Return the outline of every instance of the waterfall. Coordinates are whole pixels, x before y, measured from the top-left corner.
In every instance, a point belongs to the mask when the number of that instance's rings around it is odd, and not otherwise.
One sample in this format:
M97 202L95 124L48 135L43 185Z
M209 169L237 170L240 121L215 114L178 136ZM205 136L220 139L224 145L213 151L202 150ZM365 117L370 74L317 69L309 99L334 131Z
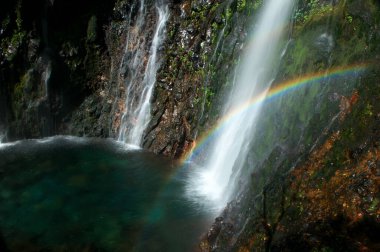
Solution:
M156 75L159 65L159 61L157 55L164 38L165 26L169 16L169 9L167 4L161 0L156 2L157 22L152 42L149 51L146 56L141 50L137 49L128 62L123 58L121 70L125 64L129 64L131 78L130 76L126 81L127 87L124 112L121 119L118 140L130 144L138 146L141 144L143 133L149 122L150 118L150 101L156 79ZM141 0L140 6L136 23L134 29L128 33L125 55L129 55L129 52L132 48L144 48L144 43L150 36L148 29L146 14L147 10L143 0ZM139 78L142 72L143 79ZM143 40L140 39L143 35ZM145 59L147 56L147 62Z
M261 105L259 104L243 110L241 108L246 107L254 97L265 96L266 92L270 86L275 76L278 63L281 56L281 50L290 19L294 4L294 0L269 0L265 1L253 27L251 40L247 41L242 59L235 70L234 82L224 107L223 111L222 118L229 118L224 126L217 139L208 148L209 152L205 161L204 169L200 173L199 178L195 178L191 185L192 188L202 195L210 199L220 207L223 207L235 191L237 186L240 182L240 173L244 165L250 146L250 142L254 139L255 126Z
M49 97L49 81L51 76L52 68L52 64L50 58L44 66L45 67L44 71L42 73L42 79L44 83L44 89L45 95L44 97L45 99Z
M0 146L3 143L6 138L6 115L7 117L5 110L5 105L2 103L0 103ZM0 98L2 98L1 96L0 94ZM1 89L0 92L1 94Z

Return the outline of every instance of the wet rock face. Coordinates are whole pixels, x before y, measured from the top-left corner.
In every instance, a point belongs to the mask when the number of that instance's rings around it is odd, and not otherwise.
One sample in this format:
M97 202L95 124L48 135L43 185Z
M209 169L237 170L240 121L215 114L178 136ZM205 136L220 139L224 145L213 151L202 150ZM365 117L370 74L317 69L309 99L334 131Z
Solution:
M215 121L217 113L222 107L222 95L218 96L216 94L222 94L226 84L231 75L236 60L244 42L249 18L254 11L253 7L238 10L236 2L222 1L182 1L171 5L171 15L167 27L167 37L162 50L162 65L157 74L157 81L154 95L152 101L152 119L145 133L143 146L157 153L179 158L191 149L198 134L209 127Z
M33 2L20 0L13 3L1 3L1 47L0 56L1 72L0 97L7 97L2 99L0 123L6 128L8 141L24 138L35 138L58 134L69 134L68 126L73 111L78 107L88 94L103 84L99 77L103 67L108 68L107 62L102 55L105 48L104 33L101 28L111 13L113 6L113 2L65 1L39 1Z
M377 164L379 159L379 129L378 124L380 108L375 101L379 98L380 90L378 85L374 86L380 73L378 63L380 52L378 46L377 28L379 24L378 6L369 1L362 1L361 8L354 10L357 1L342 2L336 1L332 12L324 12L322 8L314 9L301 4L299 8L304 8L301 17L294 23L294 31L286 53L283 58L277 78L286 80L296 76L303 76L320 71L328 71L331 67L344 66L373 60L373 64L366 65L366 71L360 77L352 76L350 78L334 79L333 85L324 82L323 91L314 92L315 85L273 102L269 107L263 109L265 116L259 124L262 134L256 138L249 158L256 162L247 162L247 170L251 171L249 186L230 203L221 215L224 221L228 221L233 231L220 229L214 233L215 228L221 225L217 220L210 229L211 234L217 233L217 237L206 234L199 247L204 251L307 251L316 250L377 251L380 247L379 241L371 234L379 232L380 224L379 185ZM356 85L349 85L350 81L355 80ZM320 1L321 4L331 4L327 1ZM306 109L312 103L313 109Z
M131 1L120 1L114 5L110 21L103 25L106 51L95 51L100 59L99 64L102 66L95 72L96 76L91 81L94 88L91 92L74 112L68 124L70 134L92 136L117 138L121 117L125 108L125 98L129 82L132 75L136 75L139 80L143 79L143 72L131 73L132 64L136 64L136 62L132 62L134 53L142 53L139 60L143 61L142 65L146 64L147 55L150 47L150 37L146 37L146 34L153 34L154 28L155 13L154 4L149 4L146 10L146 29L144 34L139 34L135 32L139 6L139 2ZM126 52L127 42L128 44L128 51ZM97 62L90 62L96 64Z
M380 158L378 139L380 133L375 125L379 117L367 117L367 126L363 128L365 135L357 132L353 138L347 138L346 132L353 127L357 127L355 117L357 113L362 114L364 105L369 100L362 100L355 105L340 126L341 131L333 132L326 141L311 153L305 161L298 165L289 173L275 172L272 176L266 177L259 171L252 178L252 186L248 188L235 200L228 205L222 214L215 222L200 244L201 251L309 251L315 249L320 249L354 251L377 251L380 247L379 241L373 234L378 233L380 229L379 181L376 164ZM368 86L360 90L362 97L370 98L371 103L380 96L379 89L369 91ZM228 221L232 225L230 229L224 230L221 226L221 221ZM268 180L261 192L258 185L263 178ZM358 148L363 149L354 156L345 155ZM378 105L373 111L380 111ZM269 169L264 165L261 169Z
M34 138L57 134L66 134L118 138L122 114L127 110L125 100L132 77L137 84L144 76L143 71L134 68L132 60L140 53L139 64L146 65L157 18L155 1L146 1L143 32L135 33L140 1L125 1L96 3L67 1L41 1L31 7L29 2L20 0L17 4L3 4L4 17L9 17L9 22L2 20L1 37L5 39L2 44L1 63L3 67L0 97L4 97L0 122L6 130L9 141L21 138ZM152 100L151 119L143 138L143 146L154 152L174 157L179 157L191 149L198 134L209 127L215 120L223 102L221 95L233 69L247 34L248 21L259 5L239 5L233 1L184 1L169 1L170 16L166 26L165 40L158 52L159 61L161 66L157 73L157 81ZM32 14L27 11L29 8L37 10Z
M161 52L162 57L161 68L157 74L157 81L154 95L152 101L152 118L144 136L143 146L157 153L172 156L180 156L185 150L187 145L193 140L191 124L196 123L194 119L194 101L199 94L197 90L201 85L200 80L203 77L195 74L196 66L202 63L199 57L201 50L199 38L205 36L205 28L201 29L197 23L202 21L191 19L189 11L191 4L190 0L181 2L174 2L171 8L171 15L166 30L166 38ZM205 10L211 7L205 5ZM198 30L193 27L198 25Z
M57 134L66 134L107 137L118 137L122 114L126 111L125 99L133 75L136 82L142 81L144 74L138 69L134 69L132 60L137 53L141 54L139 62L142 66L146 65L157 17L154 1L146 1L143 32L134 35L140 1L120 1L95 4L87 1L40 1L31 7L29 2L21 0L13 4L3 3L4 20L2 20L1 35L3 39L1 56L2 72L2 80L0 96L4 97L0 122L8 133L8 140L23 138L40 137ZM245 25L244 18L239 20L232 10L236 11L236 3L221 1L170 1L170 18L167 24L164 43L158 52L161 67L157 74L157 81L152 102L152 119L144 135L144 147L155 152L178 158L192 146L199 128L207 128L209 114L215 113L219 108L215 94L221 89L234 58L238 51L235 47L244 40L244 36L237 36ZM249 15L241 10L241 17ZM31 15L30 9L36 10ZM215 71L223 68L223 72Z

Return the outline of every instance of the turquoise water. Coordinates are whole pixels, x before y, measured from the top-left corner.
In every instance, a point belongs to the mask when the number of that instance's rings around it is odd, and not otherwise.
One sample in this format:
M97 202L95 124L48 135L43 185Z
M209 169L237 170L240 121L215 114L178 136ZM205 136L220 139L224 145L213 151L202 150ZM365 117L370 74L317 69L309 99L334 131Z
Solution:
M140 150L126 150L124 146L110 140L105 140L57 137L44 140L30 140L11 145L0 145L0 250L18 251L190 251L194 249L200 237L210 224L213 214L186 195L186 182L191 174L189 169L179 168L174 162Z

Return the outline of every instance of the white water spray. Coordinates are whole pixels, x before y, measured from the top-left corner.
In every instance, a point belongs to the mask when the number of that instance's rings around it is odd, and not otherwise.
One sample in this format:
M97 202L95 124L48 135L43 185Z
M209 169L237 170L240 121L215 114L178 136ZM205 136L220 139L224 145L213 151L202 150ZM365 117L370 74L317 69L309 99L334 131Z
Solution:
M237 69L234 78L236 81L233 86L222 116L227 116L245 105L254 97L261 95L265 95L273 80L281 53L281 46L286 29L289 23L292 10L293 10L294 0L267 0L264 4L253 29L252 39L246 47L242 60ZM241 181L239 176L249 150L249 145L253 138L257 115L258 115L261 107L260 104L252 108L236 115L230 120L217 140L209 148L210 152L207 158L204 170L200 172L200 178L195 178L190 187L211 200L219 207L224 207L227 202L235 191L236 186Z
M125 110L122 116L118 139L120 141L137 146L140 146L143 134L150 120L150 110L151 106L150 102L154 86L156 82L156 75L159 65L159 61L157 58L157 54L164 38L165 26L169 16L169 10L168 5L161 1L156 1L156 7L158 19L156 27L149 53L149 57L145 66L144 62L144 57L143 52L138 51L130 62L133 72L128 84L125 105ZM138 17L137 18L136 31L132 31L137 38L137 47L140 47L139 36L144 36L145 31L144 28L146 26L145 21L146 10L145 9L144 1L141 1ZM126 53L132 47L136 47L136 45L131 45L129 34L127 40ZM139 72L142 67L144 72L142 81L138 77L141 73Z

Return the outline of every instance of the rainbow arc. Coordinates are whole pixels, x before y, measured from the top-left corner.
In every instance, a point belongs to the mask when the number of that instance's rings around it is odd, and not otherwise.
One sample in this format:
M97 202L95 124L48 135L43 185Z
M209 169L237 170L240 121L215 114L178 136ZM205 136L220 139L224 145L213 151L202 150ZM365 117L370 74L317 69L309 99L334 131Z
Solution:
M272 85L270 89L263 92L233 109L223 117L211 128L199 137L196 141L195 147L183 156L182 163L191 161L192 157L197 156L201 152L203 147L207 145L211 140L218 135L223 133L223 129L232 121L240 115L260 104L270 102L275 99L302 87L316 83L319 83L324 80L334 78L340 78L358 74L368 69L369 63L360 63L347 66L343 66L332 68L328 70L312 73L277 84Z

